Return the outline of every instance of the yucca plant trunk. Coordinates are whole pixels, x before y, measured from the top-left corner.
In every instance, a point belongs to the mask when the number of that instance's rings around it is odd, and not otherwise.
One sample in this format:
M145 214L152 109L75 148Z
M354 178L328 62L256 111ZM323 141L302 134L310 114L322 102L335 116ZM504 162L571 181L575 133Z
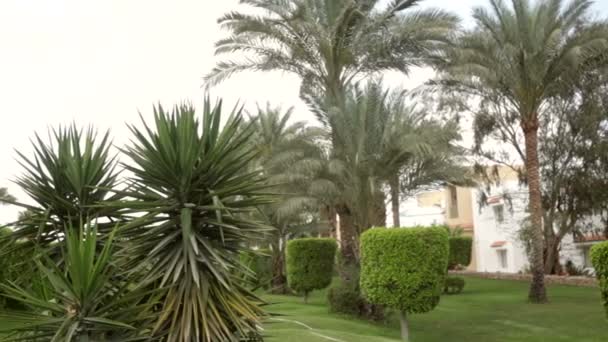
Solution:
M542 214L541 182L540 177L538 153L538 119L526 121L522 125L525 139L526 161L526 173L528 182L530 215L532 227L531 236L531 252L530 259L532 274L532 281L530 286L528 298L532 303L543 303L547 302L547 296L544 281L544 258L543 254L544 246L543 235L544 237Z
M391 206L393 222L393 227L401 227L400 219L400 215L399 182L399 176L395 174L392 178L389 183L390 188L391 200Z

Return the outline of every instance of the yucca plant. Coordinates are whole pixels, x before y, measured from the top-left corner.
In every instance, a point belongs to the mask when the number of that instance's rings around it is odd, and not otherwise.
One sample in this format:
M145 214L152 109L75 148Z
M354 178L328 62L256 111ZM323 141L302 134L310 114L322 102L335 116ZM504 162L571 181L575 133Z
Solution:
M122 272L113 256L113 232L104 241L104 247L99 251L98 246L98 231L95 225L79 225L79 229L74 227L65 230L65 236L61 243L63 252L63 263L59 266L47 255L42 255L41 260L36 260L39 272L48 279L51 286L46 297L42 296L13 282L0 285L4 296L22 304L29 309L17 312L1 312L0 318L15 323L10 328L10 334L2 341L59 341L63 342L78 341L148 341L156 315L152 312L159 290L138 287L121 277Z
M13 242L20 240L35 241L39 245L47 246L57 241L58 237L62 235L65 227L78 227L81 221L86 218L94 220L100 217L110 217L115 216L114 208L98 205L110 197L108 191L116 186L117 178L115 157L110 154L111 142L107 131L100 139L96 131L91 128L84 131L73 125L66 127L61 127L50 132L50 141L46 142L37 133L32 142L34 152L32 158L17 150L19 162L24 169L24 174L16 179L16 183L37 204L27 205L12 200L8 201L27 209L27 214L21 216L14 225L15 231L9 238ZM114 225L109 219L99 222L99 231L111 230ZM30 248L33 244L19 244ZM12 248L6 248L7 253Z
M244 269L239 260L239 254L246 242L262 237L267 227L251 219L249 212L257 206L269 203L267 196L263 195L265 183L256 172L247 172L247 165L257 156L249 140L253 129L244 123L239 109L234 109L222 127L221 122L221 100L214 105L206 97L201 120L197 119L192 105L180 105L167 113L160 105L154 108L154 127L150 127L144 120L142 129L130 125L134 138L131 145L122 150L131 161L124 166L132 175L132 185L121 194L131 200L115 203L127 213L141 217L125 229L134 271L145 270L147 275L141 282L167 287L154 333L167 335L167 341L238 341L258 335L259 321L264 314L259 305L261 301L239 283L238 273Z

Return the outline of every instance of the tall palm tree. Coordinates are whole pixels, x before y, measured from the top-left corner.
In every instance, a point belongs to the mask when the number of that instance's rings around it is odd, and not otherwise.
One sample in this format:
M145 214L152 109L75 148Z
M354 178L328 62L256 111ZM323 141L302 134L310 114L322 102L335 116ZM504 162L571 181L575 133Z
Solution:
M244 124L240 109L235 108L222 127L221 122L222 107L221 102L214 104L206 97L201 120L196 117L194 108L189 105L181 105L168 112L160 106L155 108L153 127L144 122L142 128L130 126L134 138L132 144L123 149L123 153L131 160L123 165L132 175L129 188L120 192L129 199L111 204L139 217L123 228L124 243L128 245L130 265L137 274L145 270L144 284L151 283L163 289L159 315L154 331L154 336L166 336L167 342L200 341L236 341L259 336L260 321L264 314L260 307L261 301L241 284L239 275L244 271L238 257L246 243L262 239L269 228L250 217L256 207L272 203L272 197L265 195L267 184L258 171L247 172L247 167L258 154L251 144L252 126Z
M489 0L490 8L476 7L473 13L476 27L462 36L455 49L448 53L448 62L445 66L446 78L444 83L464 92L480 96L485 101L492 103L500 102L505 104L509 119L519 123L525 142L526 173L530 198L529 202L533 229L533 247L531 253L531 265L533 277L529 293L529 300L538 303L546 302L547 298L543 275L543 246L542 215L538 150L539 117L547 114L545 110L548 101L576 75L590 58L605 52L608 45L608 33L605 23L586 20L593 1L587 0L573 0L566 3L561 0L512 0L510 7L501 0Z
M230 31L231 36L216 43L216 54L239 53L247 54L247 59L222 61L205 78L211 84L218 83L238 72L249 70L271 71L278 70L296 74L303 80L302 91L323 92L333 101L342 99L347 86L362 76L385 70L398 70L407 73L412 66L421 66L433 59L437 47L445 43L458 21L457 17L439 10L412 10L421 0L395 0L382 9L378 9L379 0L241 0L241 3L262 13L261 15L238 12L228 13L218 20L221 26Z
M293 108L283 111L278 107L273 107L268 103L265 108L258 107L257 113L250 115L254 131L252 138L253 145L258 152L258 157L253 162L253 168L263 173L267 178L272 190L281 197L276 203L261 207L259 215L267 224L272 226L276 229L270 236L269 243L271 248L272 268L271 292L276 293L288 293L285 269L285 252L286 242L289 237L304 231L319 230L321 224L314 219L318 214L320 202L318 197L308 191L313 179L309 173L318 168L319 158L322 152L317 144L320 133L318 129L307 127L304 122L291 122Z
M216 54L240 52L247 54L246 58L221 62L205 77L209 85L221 82L235 73L248 70L263 71L279 70L295 74L302 79L301 95L306 98L321 98L325 113L332 113L331 107L343 107L347 88L364 76L387 70L397 70L407 73L411 67L432 63L437 57L437 51L447 43L459 21L457 17L440 10L413 10L422 0L391 1L384 9L378 9L379 0L320 0L316 1L294 0L240 0L244 4L262 12L262 15L232 12L219 19L219 23L231 32L231 36L216 43ZM341 242L358 239L354 225L354 210L343 202L334 205L329 211L336 212L340 216L341 250L344 260L356 258L353 249ZM343 146L339 146L338 137L332 135L330 160L342 153Z
M461 139L458 123L454 120L442 120L434 116L430 110L407 103L408 96L402 91L396 91L388 98L386 110L390 112L390 118L379 145L377 168L377 173L385 182L390 192L393 227L400 227L400 196L410 196L416 192L438 187L446 182L458 184L470 184L464 164L464 150L455 143Z

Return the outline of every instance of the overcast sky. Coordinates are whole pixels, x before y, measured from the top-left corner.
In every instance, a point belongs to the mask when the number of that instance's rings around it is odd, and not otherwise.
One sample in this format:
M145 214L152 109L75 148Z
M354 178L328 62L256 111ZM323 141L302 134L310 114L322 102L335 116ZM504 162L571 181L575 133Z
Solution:
M225 12L236 9L238 0L100 0L93 1L72 0L0 0L0 99L2 123L0 127L0 187L6 187L23 202L28 200L11 182L21 170L15 159L15 149L30 153L29 139L36 132L45 133L47 128L74 121L81 126L92 124L102 130L110 128L117 146L127 140L126 123L138 122L138 111L150 118L152 103L160 102L168 106L187 99L199 105L202 98L202 76L214 66L213 43L226 34L219 30L216 19ZM239 100L254 109L256 102L296 106L298 120L313 120L298 98L298 80L292 75L277 74L241 74L213 89L212 95L223 97L230 106ZM437 7L456 12L469 24L472 6L484 4L487 0L426 0L421 7ZM408 78L394 74L388 77L390 82L412 87L431 76L427 71L417 71ZM0 206L0 223L15 219L18 209ZM602 0L595 5L598 13L608 14L608 1Z

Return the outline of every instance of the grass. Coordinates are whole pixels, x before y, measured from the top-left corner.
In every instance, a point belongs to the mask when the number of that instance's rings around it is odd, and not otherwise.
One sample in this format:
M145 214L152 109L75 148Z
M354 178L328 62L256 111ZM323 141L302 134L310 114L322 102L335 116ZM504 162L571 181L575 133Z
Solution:
M412 341L461 341L505 342L514 341L575 341L579 342L608 341L608 323L600 303L599 289L564 286L549 286L550 303L543 305L525 303L528 285L524 282L467 278L466 290L458 295L442 297L440 305L431 313L410 316ZM265 296L272 304L267 310L282 315L266 324L267 341L282 342L326 342L330 341L357 342L377 342L400 341L397 319L391 319L385 324L375 324L349 317L329 313L323 290L312 294L309 305L303 305L301 298L284 296Z
M528 284L524 282L468 278L464 293L442 297L440 305L431 313L410 316L412 340L424 342L465 341L497 342L524 341L572 341L583 342L608 341L608 321L600 304L599 289L562 286L550 286L549 291L551 303L543 305L528 304L524 301ZM393 318L386 324L375 324L350 317L328 313L324 291L312 293L309 305L304 305L301 298L286 296L264 296L271 304L268 311L282 315L265 323L267 342L384 342L399 341L398 323ZM10 322L0 322L0 326L8 327Z

